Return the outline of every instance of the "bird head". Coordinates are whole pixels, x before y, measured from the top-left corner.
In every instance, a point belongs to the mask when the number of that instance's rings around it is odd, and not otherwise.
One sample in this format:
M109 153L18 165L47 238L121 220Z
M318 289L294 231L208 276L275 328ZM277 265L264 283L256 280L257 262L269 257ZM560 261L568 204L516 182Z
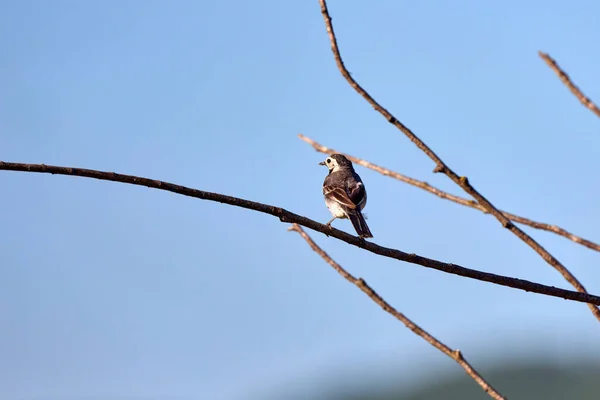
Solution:
M346 157L340 154L332 154L324 161L319 163L319 165L327 166L330 172L335 172L341 169L350 168L348 169L353 169L352 164Z

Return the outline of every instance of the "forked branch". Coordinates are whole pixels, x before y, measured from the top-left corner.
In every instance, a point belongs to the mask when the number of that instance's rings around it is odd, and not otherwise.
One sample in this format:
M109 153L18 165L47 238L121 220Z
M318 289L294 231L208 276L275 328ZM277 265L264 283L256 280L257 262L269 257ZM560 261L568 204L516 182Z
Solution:
M439 189L423 181L418 180L372 163L363 159L344 153L322 145L314 140L303 135L299 134L300 139L309 144L317 151L326 154L330 154L337 153L342 154L354 163L355 163L384 175L422 189L439 197L461 205L469 207L488 213L486 209L473 200L454 195ZM515 222L538 229L548 231L564 237L576 243L596 251L600 251L600 244L588 240L574 234L561 227L531 220L505 211L501 211L506 217Z
M498 400L505 398L499 393L468 363L459 350L453 350L440 341L416 324L402 313L398 311L385 300L361 278L356 278L337 263L311 239L309 235L297 224L293 224L288 230L297 231L313 250L318 254L345 279L356 286L383 309L404 324L408 328L433 346L457 362L466 372L469 376L475 380L488 395Z
M577 87L566 72L562 69L552 57L548 54L540 51L538 54L551 69L556 73L559 78L563 83L582 104L591 111L597 116L600 117L600 108Z
M354 80L346 68L341 57L330 16L327 7L326 0L319 0L330 43L338 69L349 84L359 94L377 111L389 122L402 132L435 163L434 173L443 173L477 201L485 210L496 218L500 223L534 250L550 265L554 268L578 291L582 293L587 293L586 289L566 267L530 236L515 225L487 199L472 186L466 176L459 176L429 147L406 126L380 104L363 88ZM595 305L587 304L596 318L600 321L600 311Z
M447 263L394 249L384 247L357 237L278 207L221 194L194 189L167 182L135 176L95 170L37 164L10 163L0 161L0 170L5 170L77 176L141 186L167 191L191 197L218 202L252 210L278 217L284 223L295 223L382 256L469 278L527 291L570 300L592 304L600 305L600 297L593 295L558 288L515 278L480 271L463 267L455 264Z

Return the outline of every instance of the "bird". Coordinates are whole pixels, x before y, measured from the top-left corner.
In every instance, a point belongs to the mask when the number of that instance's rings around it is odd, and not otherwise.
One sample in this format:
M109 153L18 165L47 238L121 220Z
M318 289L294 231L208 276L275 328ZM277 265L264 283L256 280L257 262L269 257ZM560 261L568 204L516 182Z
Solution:
M323 193L326 205L333 216L333 217L326 225L330 227L332 222L336 219L349 219L360 238L372 238L373 236L366 222L362 212L367 202L367 195L365 187L360 177L355 171L351 161L341 154L330 154L325 161L318 163L327 167L329 171L323 183Z

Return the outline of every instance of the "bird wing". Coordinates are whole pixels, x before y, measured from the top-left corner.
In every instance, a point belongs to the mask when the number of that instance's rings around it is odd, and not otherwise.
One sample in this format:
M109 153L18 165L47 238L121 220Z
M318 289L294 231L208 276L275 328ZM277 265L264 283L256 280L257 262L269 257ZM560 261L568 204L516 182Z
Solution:
M357 205L353 201L346 191L343 188L334 186L327 186L327 185L323 187L323 194L327 197L333 199L342 205L351 209L356 209Z
M364 185L360 182L356 182L348 185L348 196L352 202L356 205L358 205L365 201L366 195L366 191Z

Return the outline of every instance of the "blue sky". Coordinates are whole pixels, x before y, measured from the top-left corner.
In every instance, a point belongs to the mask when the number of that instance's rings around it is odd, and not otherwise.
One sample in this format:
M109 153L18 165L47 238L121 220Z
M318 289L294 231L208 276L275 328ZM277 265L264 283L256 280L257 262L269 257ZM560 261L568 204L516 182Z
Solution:
M0 392L3 398L205 398L230 400L260 398L281 390L314 392L351 378L358 385L385 374L409 381L425 376L433 367L449 373L459 368L384 312L322 262L295 233L273 217L149 189L71 177L0 172L3 190L0 199L0 325ZM316 164L324 158L296 137L300 132L330 147L356 155L459 194L453 183L431 172L433 163L352 91L336 69L317 2L47 1L0 2L0 160L54 164L135 174L276 205L325 223L330 217L320 193L326 171ZM574 98L537 56L537 50L550 52L592 99L600 99L598 2L518 1L408 2L333 2L329 5L344 59L354 78L499 208L562 226L592 240L600 240L595 217L600 211L595 169L600 147L600 121ZM597 322L585 305L477 282L378 257L316 233L312 237L353 274L364 278L397 308L453 348L460 348L475 366L489 365L494 359L542 353L556 362L578 355L599 355ZM358 167L370 194L366 212L377 243L474 268L568 288L559 274L491 217L438 199L424 192ZM592 293L600 293L599 254L552 235L534 230L531 234L571 269ZM337 221L334 226L352 232L349 221Z

